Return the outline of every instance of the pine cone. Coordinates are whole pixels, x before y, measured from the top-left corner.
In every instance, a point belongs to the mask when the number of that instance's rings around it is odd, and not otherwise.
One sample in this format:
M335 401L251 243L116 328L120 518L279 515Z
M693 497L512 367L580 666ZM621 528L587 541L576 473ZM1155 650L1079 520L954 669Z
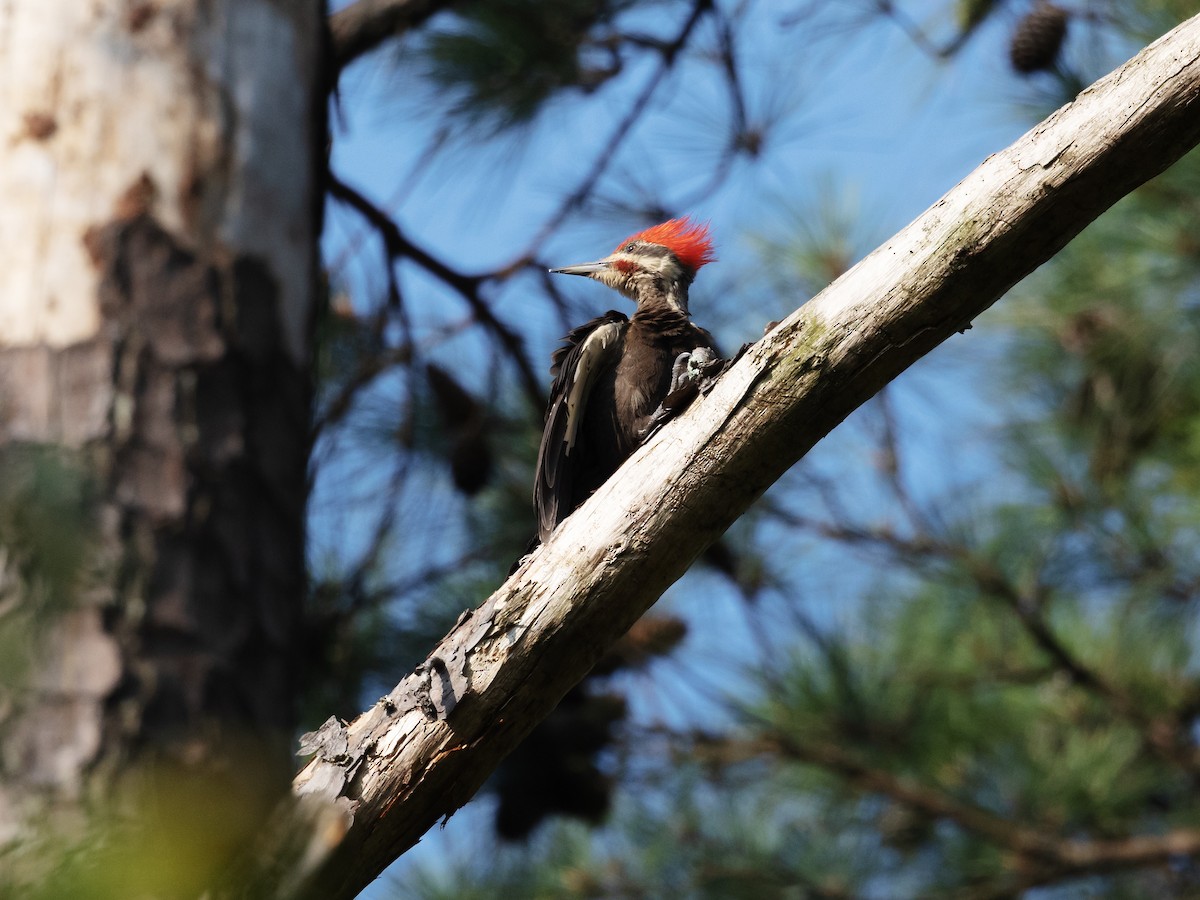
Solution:
M1017 73L1028 74L1050 68L1058 58L1066 35L1069 17L1068 11L1051 3L1041 1L1019 21L1013 33L1010 45L1010 62Z
M637 621L630 629L593 668L592 675L602 676L623 670L634 670L643 668L654 658L666 656L687 636L687 624L682 619L667 615L646 615Z
M493 464L486 416L480 403L447 372L430 362L426 369L435 404L450 438L449 462L454 483L463 494L471 496L483 489L490 480Z

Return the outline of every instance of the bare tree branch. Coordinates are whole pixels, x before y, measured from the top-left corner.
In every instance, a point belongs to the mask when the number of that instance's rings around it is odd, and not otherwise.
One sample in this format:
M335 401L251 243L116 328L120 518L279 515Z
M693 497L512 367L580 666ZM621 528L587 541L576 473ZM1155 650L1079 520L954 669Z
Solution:
M463 274L412 242L389 215L361 193L330 172L328 186L331 195L355 209L377 230L392 261L409 259L456 291L468 305L481 325L493 334L516 366L521 383L531 402L539 409L546 404L546 395L524 347L524 339L498 319L482 296L480 287L493 276Z
M911 224L749 349L724 373L711 392L644 446L478 609L465 615L422 665L349 726L332 720L304 745L314 757L293 782L304 806L325 817L325 830L307 849L309 864L300 873L314 897L351 897L441 818L465 803L506 755L713 540L815 443L910 364L962 329L1020 279L1047 260L1100 213L1200 143L1200 16L1183 24L983 164ZM1145 848L1134 844L1108 848L1132 859ZM329 810L337 811L340 828L329 830ZM1185 850L1200 845L1200 837L1188 834Z

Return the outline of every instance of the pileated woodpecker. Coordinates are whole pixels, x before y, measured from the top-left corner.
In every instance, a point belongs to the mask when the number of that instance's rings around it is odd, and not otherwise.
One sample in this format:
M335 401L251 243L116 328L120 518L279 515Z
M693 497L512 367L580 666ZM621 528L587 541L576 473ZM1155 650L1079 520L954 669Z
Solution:
M680 217L647 229L624 240L612 254L596 262L557 268L550 272L587 276L614 288L637 304L632 318L613 310L571 331L552 358L553 384L538 456L534 498L541 541L547 540L552 530L612 474L655 426L694 396L699 367L717 359L712 336L689 319L688 289L700 267L715 259L708 227Z

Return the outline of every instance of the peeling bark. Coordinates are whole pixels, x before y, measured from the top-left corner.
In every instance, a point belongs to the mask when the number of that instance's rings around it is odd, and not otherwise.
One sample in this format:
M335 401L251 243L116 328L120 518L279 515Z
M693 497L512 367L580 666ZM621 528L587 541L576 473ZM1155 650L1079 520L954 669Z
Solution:
M309 425L309 337L316 269L317 153L323 142L319 74L322 3L286 4L271 0L88 0L14 0L0 5L0 56L23 77L0 80L0 266L0 444L67 447L84 461L99 497L92 553L78 603L48 630L21 701L0 712L0 846L35 836L47 813L79 817L81 797L102 795L106 779L140 757L168 757L186 766L211 763L231 734L254 735L281 762L293 719L297 637L303 589L303 522Z

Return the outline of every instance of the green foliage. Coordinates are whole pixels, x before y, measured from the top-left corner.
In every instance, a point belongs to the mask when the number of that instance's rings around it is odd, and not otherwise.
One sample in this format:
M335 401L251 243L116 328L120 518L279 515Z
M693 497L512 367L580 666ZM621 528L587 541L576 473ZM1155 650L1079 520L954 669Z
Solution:
M1200 280L1191 238L1198 226L1195 200L1200 158L1194 155L1119 206L1022 289L1007 320L1015 353L997 392L1014 415L1003 456L1027 492L915 536L875 531L888 559L924 580L918 590L896 594L885 588L870 596L859 628L799 650L779 678L764 685L764 701L751 710L750 726L765 739L778 739L781 760L830 773L841 787L826 796L845 810L874 798L886 801L876 826L883 840L909 855L908 873L928 891L989 883L1007 890L1070 877L1070 867L1026 859L1011 836L1026 828L1052 841L1113 839L1194 827L1200 816L1190 785L1196 774L1194 729L1200 685L1196 664L1196 603L1200 580L1195 442L1200 405L1200 368L1195 300ZM1153 871L1105 881L1106 892L1179 896L1196 887L1183 872L1166 879ZM997 827L980 827L976 813Z
M1059 828L1118 832L1143 813L1156 797L1177 794L1185 782L1145 748L1140 721L1158 710L1139 705L1128 715L1114 715L1113 704L1099 689L1066 678L1012 611L966 593L934 590L903 602L890 614L877 616L865 632L870 641L843 643L819 655L800 655L781 683L773 686L771 703L753 721L768 734L782 734L798 748L825 743L871 769L900 776L1015 821L1032 821ZM1160 708L1196 685L1188 670L1191 643L1177 630L1145 618L1083 612L1076 604L1058 603L1054 628L1080 650L1079 662L1119 692L1146 685L1174 687L1173 696L1156 698Z
M1003 817L1053 834L1117 836L1191 826L1200 816L1189 789L1191 730L1199 681L1195 669L1196 516L1193 435L1200 403L1194 298L1200 279L1193 257L1178 252L1196 226L1193 187L1200 165L1196 154L1100 221L1024 290L1013 367L1019 397L1036 401L1013 431L1008 456L1034 489L1026 502L1002 504L943 546L924 590L868 622L866 643L841 649L853 661L834 667L807 658L792 674L783 707L791 718L782 722L798 740L826 739L853 750L861 760ZM854 672L850 690L830 671ZM980 878L987 873L967 867L957 877Z
M494 0L466 5L453 26L430 34L421 49L431 80L448 100L447 113L474 125L500 130L530 121L547 101L565 88L593 88L615 71L588 66L586 52L593 29L609 21L626 4L609 0L557 0L551 4L539 0Z
M1200 370L1193 351L1200 333L1200 315L1194 302L1200 271L1193 235L1200 233L1200 209L1196 201L1200 160L1194 153L1156 181L1128 199L1078 237L1073 249L1022 289L1023 294L1035 293L1045 301L1035 306L1023 305L1015 315L1016 323L1024 328L1017 382L1044 405L1032 424L1037 430L1058 435L1076 455L1086 456L1089 475L1101 490L1118 491L1143 485L1130 468L1162 461L1170 478L1192 480L1197 461L1195 436L1200 425Z
M93 531L94 493L81 461L58 449L13 444L0 449L0 686L18 685L45 628L70 605L80 584L81 571Z
M275 883L269 891L246 882L231 864L261 840L263 824L288 785L274 753L266 745L244 737L227 743L228 758L197 764L144 763L128 767L100 803L89 804L86 828L57 830L31 849L55 864L36 868L42 875L35 884L9 885L4 880L27 862L29 847L4 860L13 863L11 870L0 865L0 897L27 900L59 900L70 897L91 900L124 900L131 897L274 896Z

